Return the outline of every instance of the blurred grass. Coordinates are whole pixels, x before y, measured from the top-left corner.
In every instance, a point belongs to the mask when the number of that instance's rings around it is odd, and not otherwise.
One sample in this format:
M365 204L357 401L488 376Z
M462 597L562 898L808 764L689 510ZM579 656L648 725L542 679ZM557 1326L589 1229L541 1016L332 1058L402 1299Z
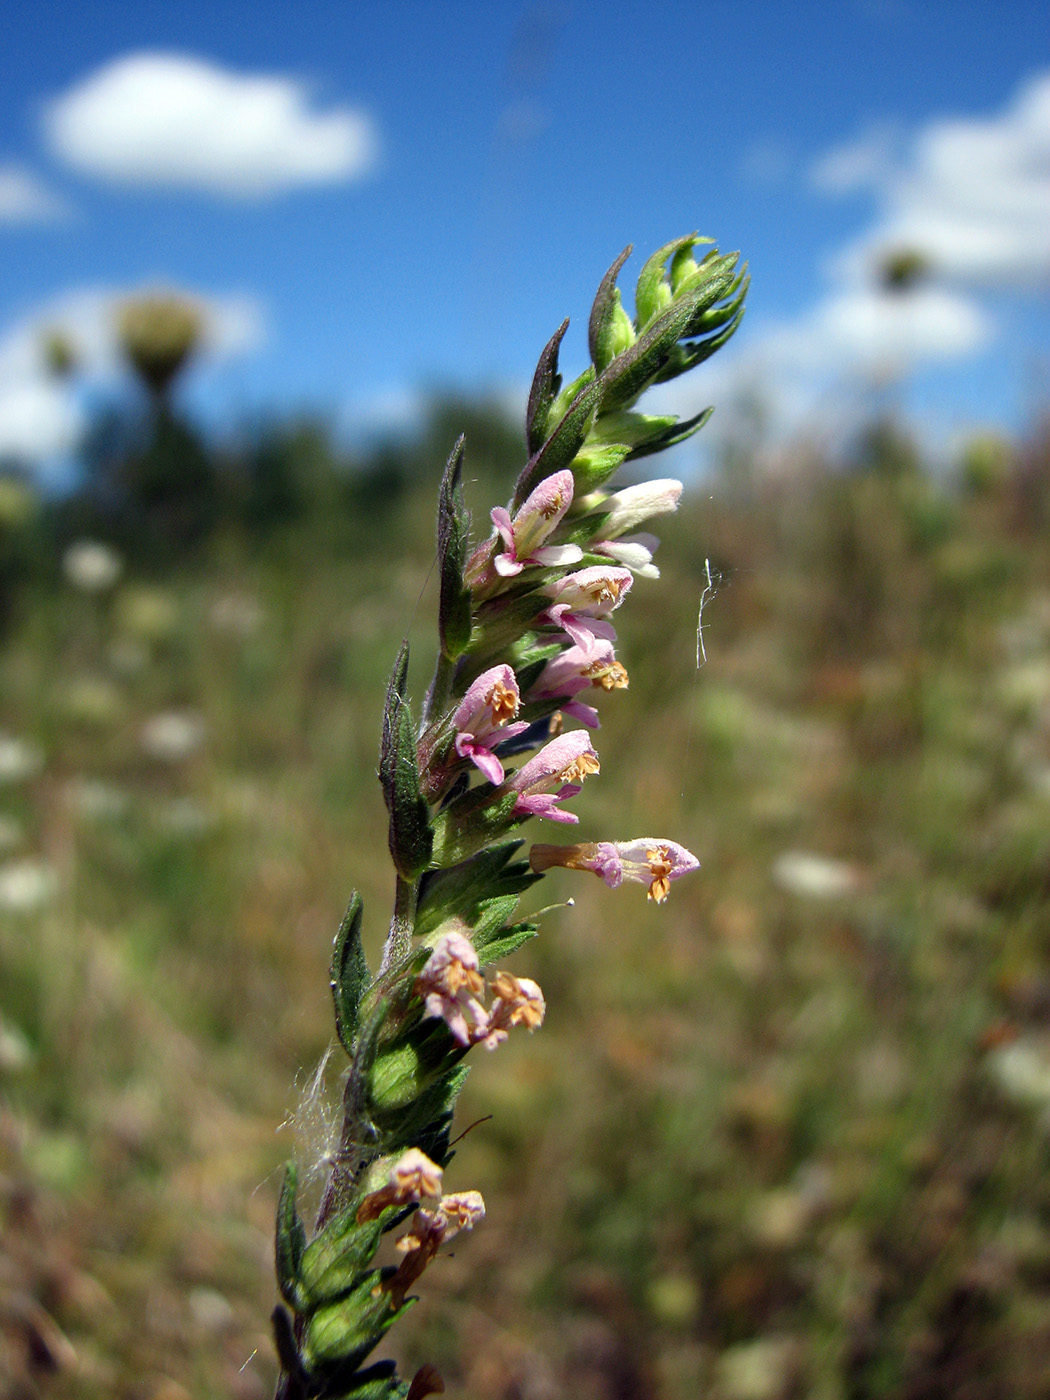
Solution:
M1045 443L990 480L937 483L885 428L844 468L802 463L785 478L701 489L664 529L659 582L640 581L617 619L632 686L603 704L602 773L575 803L587 838L674 835L702 857L703 870L656 910L639 894L557 871L539 901L574 898L513 965L541 981L550 1009L542 1033L478 1060L461 1105L462 1128L481 1118L449 1169L454 1189L481 1188L490 1208L484 1227L430 1271L397 1345L408 1369L432 1359L454 1392L494 1400L688 1400L1043 1397L1050 1392L1050 571L1045 545ZM330 1115L307 1095L295 1131L281 1131L331 1038L328 945L351 885L361 888L373 954L389 912L388 854L375 766L382 687L402 631L411 631L416 694L425 688L433 630L432 517L433 479L399 469L400 490L354 506L327 504L258 530L225 525L175 563L134 556L113 594L80 595L45 568L29 572L0 651L0 733L44 757L38 769L0 779L8 849L0 853L0 1182L6 1228L0 1263L0 1393L9 1398L260 1396L270 1393L271 1222L280 1164L294 1149L310 1167L322 1161ZM707 663L696 670L696 618L709 557L719 585L704 614ZM472 487L479 512L504 488Z

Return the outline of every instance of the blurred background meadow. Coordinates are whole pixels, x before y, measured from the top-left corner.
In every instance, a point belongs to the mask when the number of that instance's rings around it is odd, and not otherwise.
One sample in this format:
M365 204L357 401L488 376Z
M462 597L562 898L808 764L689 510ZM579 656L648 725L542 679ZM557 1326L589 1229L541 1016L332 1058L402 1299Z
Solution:
M698 853L703 866L657 910L638 892L555 871L535 904L571 898L512 965L542 983L549 1008L543 1031L477 1061L461 1103L452 1189L481 1188L489 1218L422 1282L423 1301L391 1340L408 1373L432 1360L453 1394L484 1400L996 1400L1050 1395L1050 45L1041 8L866 0L782 7L751 0L736 8L610 4L181 5L8 8L0 112L0 1252L0 1395L5 1400L260 1400L271 1393L272 1221L282 1162L294 1152L318 1189L340 1090L326 974L331 939L352 886L363 891L369 952L376 954L392 896L376 762L383 687L400 637L411 636L415 695L425 688L435 632L434 499L444 457L465 431L467 491L479 535L524 461L522 418L532 364L563 316L573 316L562 365L582 368L589 303L603 270L628 240L640 255L696 227L751 260L751 310L729 347L651 404L684 415L715 403L713 423L646 474L683 477L684 505L661 529L660 580L639 580L617 622L631 685L603 703L602 774L577 800L581 840L668 834Z

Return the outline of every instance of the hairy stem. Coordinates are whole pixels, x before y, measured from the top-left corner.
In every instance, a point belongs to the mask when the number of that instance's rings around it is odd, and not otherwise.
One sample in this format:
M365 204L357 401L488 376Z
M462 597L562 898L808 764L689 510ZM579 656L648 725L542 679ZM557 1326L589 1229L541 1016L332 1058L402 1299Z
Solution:
M397 876L394 910L384 949L380 971L381 976L402 961L411 952L418 888L418 881L407 881Z

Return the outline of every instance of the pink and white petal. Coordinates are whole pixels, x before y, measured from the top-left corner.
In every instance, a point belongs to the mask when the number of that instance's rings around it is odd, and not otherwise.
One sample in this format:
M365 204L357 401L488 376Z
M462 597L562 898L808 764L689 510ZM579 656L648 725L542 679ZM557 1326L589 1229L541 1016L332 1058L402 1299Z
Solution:
M512 577L522 572L524 564L520 562L510 553L500 553L494 558L493 563L496 573L503 577Z
M497 786L503 782L504 770L500 761L489 749L477 744L470 753L471 760L489 782Z
M566 544L568 545L543 546L534 550L531 556L532 562L549 567L556 567L578 562L583 556L582 550L578 545Z
M513 524L507 510L501 506L491 509L490 516L498 534L503 540L509 550L514 552L514 537Z

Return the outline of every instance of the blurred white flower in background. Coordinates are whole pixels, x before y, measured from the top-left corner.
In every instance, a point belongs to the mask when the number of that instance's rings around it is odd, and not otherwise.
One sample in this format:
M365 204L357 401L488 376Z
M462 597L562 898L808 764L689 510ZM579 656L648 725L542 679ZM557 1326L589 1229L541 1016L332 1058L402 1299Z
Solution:
M172 800L159 810L158 815L159 826L170 835L191 838L201 836L213 829L217 823L216 817L197 801L190 797L181 797Z
M53 867L42 861L28 858L0 865L0 910L12 913L31 913L49 903L57 893L58 879Z
M773 863L772 872L775 883L790 893L816 898L834 898L854 892L860 884L856 869L847 863L814 853L801 851L789 851L784 853Z
M988 1069L993 1079L1006 1098L1017 1105L1050 1114L1050 1042L1044 1036L1023 1036L1014 1041L999 1047L988 1056Z
M20 782L37 775L44 766L44 755L42 750L37 746L12 736L0 733L0 784Z
M242 638L246 638L257 632L265 619L265 613L256 599L247 593L231 592L216 599L210 610L210 621L216 631Z
M203 744L205 736L205 726L202 716L190 711L169 711L157 714L146 722L141 733L142 746L150 756L164 762L177 763L193 755Z
M119 820L127 812L129 804L128 794L116 785L105 780L90 778L78 778L71 781L66 788L66 801L75 815L85 820L104 822Z
M71 545L63 555L63 570L69 582L83 592L97 594L109 591L117 582L123 570L123 562L119 554L109 546L101 542L83 538Z

